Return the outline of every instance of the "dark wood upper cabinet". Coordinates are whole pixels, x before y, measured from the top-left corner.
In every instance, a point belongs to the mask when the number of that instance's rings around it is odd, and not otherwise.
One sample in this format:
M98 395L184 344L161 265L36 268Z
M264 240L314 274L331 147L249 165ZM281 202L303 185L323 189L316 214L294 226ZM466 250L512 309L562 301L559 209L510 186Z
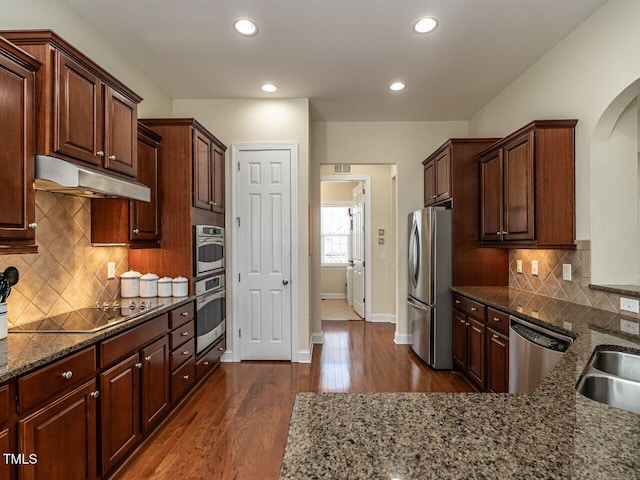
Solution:
M225 169L224 152L226 148L209 135L206 131L199 129L194 129L193 136L194 134L193 143L194 147L193 154L194 175L193 182L194 187L193 196L193 206L201 209L213 211L219 213L224 213L224 181Z
M452 209L452 247L453 285L508 285L508 252L502 249L487 249L479 248L480 228L478 218L480 211L479 194L479 183L480 168L476 155L499 140L495 138L475 138L457 139L453 138L447 141L422 162L424 167L424 191L425 207L433 205L438 206L442 205Z
M54 156L100 169L107 169L119 174L136 177L136 155L137 105L143 99L52 31L48 30L31 30L27 31L2 31L0 34L35 57L42 65L37 74L36 99L36 123L37 127L36 154Z
M0 253L37 253L35 241L35 227L34 156L35 105L34 101L35 73L41 66L37 61L0 37L0 115L2 119L2 126L0 130L0 171L2 171L2 186L3 200L0 205Z
M574 133L577 120L546 120L532 122L480 153L481 173L481 232L480 239L484 245L492 246L546 248L575 248L575 148Z
M138 175L137 180L150 188L150 202L121 199L91 199L91 239L93 243L126 243L131 248L156 248L160 246L161 238L161 213L159 181L159 146L163 138L144 125L140 123L137 129L137 155Z

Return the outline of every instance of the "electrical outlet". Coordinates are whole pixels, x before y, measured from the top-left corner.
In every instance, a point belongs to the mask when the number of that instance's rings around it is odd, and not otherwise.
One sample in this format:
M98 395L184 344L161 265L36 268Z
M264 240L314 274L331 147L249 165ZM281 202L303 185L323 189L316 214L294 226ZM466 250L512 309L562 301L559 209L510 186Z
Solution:
M516 270L518 274L522 274L523 272L523 265L522 260L516 260Z
M620 297L620 310L635 313L640 313L640 305L638 299L632 299Z
M637 323L630 320L625 320L627 319L620 318L620 329L621 331L635 335L638 335L640 332L640 324Z
M538 261L536 260L532 260L531 265L531 274L535 276L537 276L539 275L538 266Z
M533 318L538 319L539 319L539 312L535 310L531 310L533 311L531 313Z
M566 281L571 281L572 279L572 265L570 264L563 264L563 280Z
M565 330L572 331L572 322L563 321L563 327Z
M107 265L107 279L115 279L115 262L108 262Z

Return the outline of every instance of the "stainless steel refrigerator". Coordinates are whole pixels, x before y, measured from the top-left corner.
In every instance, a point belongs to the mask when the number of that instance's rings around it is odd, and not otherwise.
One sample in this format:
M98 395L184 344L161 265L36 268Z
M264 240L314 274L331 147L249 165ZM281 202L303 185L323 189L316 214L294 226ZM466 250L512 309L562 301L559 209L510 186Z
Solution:
M413 349L427 364L436 369L452 369L452 308L451 301L452 263L451 230L451 210L431 207L412 212L409 216L409 236L408 293L409 319L412 327Z

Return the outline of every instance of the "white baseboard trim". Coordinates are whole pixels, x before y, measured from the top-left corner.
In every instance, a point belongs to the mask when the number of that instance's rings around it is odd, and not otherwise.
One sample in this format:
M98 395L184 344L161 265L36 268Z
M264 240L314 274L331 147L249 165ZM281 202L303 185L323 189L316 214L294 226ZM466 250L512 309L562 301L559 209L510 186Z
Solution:
M298 363L311 363L312 355L313 343L311 346L311 350L299 350L298 353Z
M396 319L395 320L395 315L389 314L372 314L371 317L370 321L372 322L379 323L395 323Z
M220 360L221 363L230 363L234 362L233 355L233 351L231 350L226 350L221 357Z
M323 332L318 332L320 333L313 333L312 336L312 344L322 344L324 343L324 339Z
M321 299L346 299L346 294L344 293L322 293L321 295Z
M395 333L394 338L394 342L397 344L412 344L413 342L412 334L402 334Z

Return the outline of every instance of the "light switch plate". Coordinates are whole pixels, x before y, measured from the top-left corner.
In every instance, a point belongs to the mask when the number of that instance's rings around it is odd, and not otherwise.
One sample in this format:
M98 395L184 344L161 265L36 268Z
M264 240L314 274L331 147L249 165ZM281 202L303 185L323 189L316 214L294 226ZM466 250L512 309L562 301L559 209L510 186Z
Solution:
M516 270L518 274L522 274L523 272L523 265L522 260L516 260Z
M571 281L572 279L572 265L570 264L563 264L563 280L567 281Z
M538 269L538 261L536 260L532 260L531 265L531 274L536 276L539 274Z
M620 297L620 310L635 313L640 313L640 305L638 299L631 299L623 297Z
M107 279L115 279L115 262L108 262L107 265Z

